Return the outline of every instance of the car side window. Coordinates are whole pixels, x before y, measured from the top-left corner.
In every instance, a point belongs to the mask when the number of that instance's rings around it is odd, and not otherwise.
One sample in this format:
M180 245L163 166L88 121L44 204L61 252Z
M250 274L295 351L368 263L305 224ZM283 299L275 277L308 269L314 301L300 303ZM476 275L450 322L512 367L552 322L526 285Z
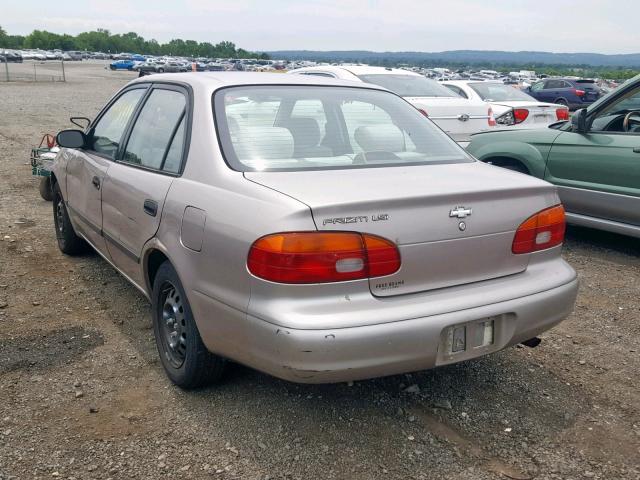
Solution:
M541 90L544 88L545 84L544 82L538 82L531 86L531 90L536 92Z
M162 168L163 171L176 174L180 172L184 147L186 115L183 115L182 119L173 137Z
M170 143L184 115L186 107L186 99L183 93L175 90L153 89L141 110L131 132L122 161L128 163L158 170L161 169L169 150ZM172 158L171 160L175 166L176 159Z
M564 88L564 84L565 82L558 80L548 80L545 87L547 89L555 89Z
M146 89L134 89L123 93L109 108L102 116L92 129L91 138L91 150L115 160L115 158L125 130L132 115L135 110L138 103L146 91Z
M446 87L463 98L468 98L468 96L460 87L452 85L445 85Z

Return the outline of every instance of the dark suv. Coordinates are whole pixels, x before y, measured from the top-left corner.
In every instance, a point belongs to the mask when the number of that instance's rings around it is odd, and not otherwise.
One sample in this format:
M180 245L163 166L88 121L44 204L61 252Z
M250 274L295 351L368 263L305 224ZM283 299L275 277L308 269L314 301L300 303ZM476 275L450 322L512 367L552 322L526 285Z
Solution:
M566 105L572 110L587 107L598 99L601 95L601 90L594 80L586 79L549 78L540 81L527 88L526 92L538 100L544 102Z

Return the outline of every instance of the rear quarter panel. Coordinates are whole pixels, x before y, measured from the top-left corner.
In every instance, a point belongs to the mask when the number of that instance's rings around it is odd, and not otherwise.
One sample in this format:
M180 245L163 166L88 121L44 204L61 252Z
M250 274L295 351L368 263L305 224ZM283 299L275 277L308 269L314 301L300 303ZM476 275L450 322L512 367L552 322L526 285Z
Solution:
M467 151L477 159L486 163L496 158L508 158L520 161L529 171L531 175L540 178L544 178L547 160L553 141L563 132L546 128L517 131L511 131L491 132L472 136Z

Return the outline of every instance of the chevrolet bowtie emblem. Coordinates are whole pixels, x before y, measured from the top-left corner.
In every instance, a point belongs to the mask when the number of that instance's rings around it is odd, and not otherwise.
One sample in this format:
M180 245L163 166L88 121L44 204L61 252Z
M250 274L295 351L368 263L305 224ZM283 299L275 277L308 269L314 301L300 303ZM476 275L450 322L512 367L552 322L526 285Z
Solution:
M466 218L466 217L471 215L472 213L472 209L459 206L460 207L456 207L450 211L449 216L452 218Z

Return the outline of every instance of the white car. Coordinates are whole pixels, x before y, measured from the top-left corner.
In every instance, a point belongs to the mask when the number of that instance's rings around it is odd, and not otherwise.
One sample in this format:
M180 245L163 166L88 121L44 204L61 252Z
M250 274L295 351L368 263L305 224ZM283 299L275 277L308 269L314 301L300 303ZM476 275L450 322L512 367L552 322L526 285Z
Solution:
M487 131L495 127L495 120L490 106L482 100L473 100L462 98L437 82L421 75L407 70L367 66L331 66L330 65L303 68L290 71L289 74L312 75L364 82L379 85L401 96L428 117L455 140L463 146L469 143L471 134Z
M543 128L558 121L569 120L569 109L563 105L541 102L530 96L516 87L495 81L458 80L445 82L442 84L464 98L478 101L482 100L491 104L496 121L499 127L530 128Z

